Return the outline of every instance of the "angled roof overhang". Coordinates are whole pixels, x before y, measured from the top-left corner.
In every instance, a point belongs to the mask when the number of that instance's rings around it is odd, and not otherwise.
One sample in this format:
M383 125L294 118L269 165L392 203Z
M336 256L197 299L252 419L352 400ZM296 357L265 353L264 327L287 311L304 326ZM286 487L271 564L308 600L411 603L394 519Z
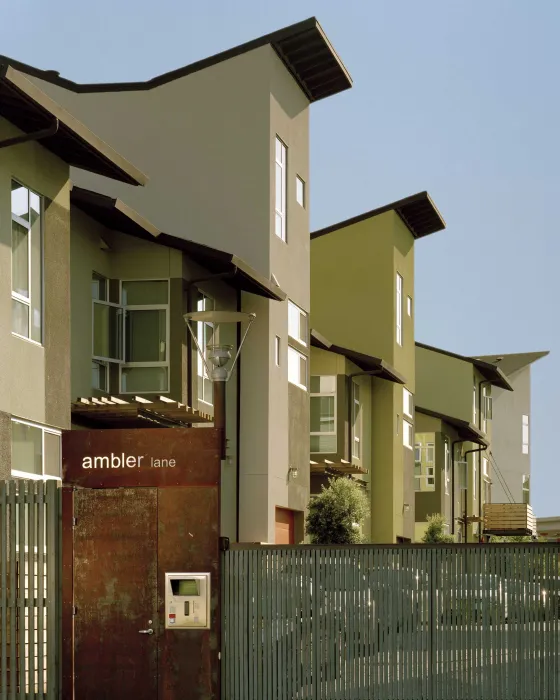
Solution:
M311 233L312 240L332 232L349 226L390 211L394 211L398 215L414 237L416 239L420 238L444 229L446 225L444 220L427 192L424 191L359 215Z
M40 139L41 145L72 166L133 185L145 185L148 178L57 103L43 92L20 72L7 64L3 64L0 57L0 115L26 134L45 131L46 135Z
M372 356L347 348L333 344L312 328L310 332L311 342L312 346L338 354L342 355L355 364L362 370L366 372L377 372L377 377L400 384L406 384L406 380L404 376L383 359Z
M478 359L497 366L507 377L520 370L549 355L549 351L535 351L537 352L513 353L497 355L493 355L477 356Z
M109 229L121 232L142 239L182 251L194 261L214 274L220 274L227 278L228 284L243 291L280 301L286 299L286 294L278 287L257 272L243 260L232 254L161 232L147 220L120 200L85 189L74 186L71 192L71 203Z
M316 18L310 18L183 67L142 82L79 84L61 77L57 71L43 70L6 58L4 60L14 65L24 72L77 93L149 90L269 44L282 61L311 103L348 89L353 85L350 75L329 41Z
M420 348L458 359L472 364L479 371L486 381L495 386L513 392L513 388L502 370L494 364L474 357L460 355L456 353L422 343L416 341L415 345Z
M421 407L416 406L415 410L423 414L439 419L448 424L456 429L461 439L470 442L477 444L483 447L488 447L489 444L484 435L474 424L445 414Z

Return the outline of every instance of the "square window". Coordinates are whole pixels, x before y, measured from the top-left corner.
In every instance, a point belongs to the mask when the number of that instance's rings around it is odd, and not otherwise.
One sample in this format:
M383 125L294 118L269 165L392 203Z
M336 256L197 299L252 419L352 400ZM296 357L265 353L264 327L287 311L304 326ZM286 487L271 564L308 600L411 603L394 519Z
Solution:
M305 390L307 390L307 357L306 357L290 346L288 348L288 378L289 382L296 385Z
M59 431L12 418L11 444L12 462L12 475L18 477L37 479L55 478L60 479L61 475L61 435Z
M403 387L403 411L408 417L413 418L413 396L410 391Z
M413 427L411 423L406 420L403 420L403 445L408 448L412 450L413 448L414 436Z
M297 203L303 207L305 207L305 183L302 178L296 175L296 199Z
M307 346L307 314L292 302L288 300L288 333L290 337L300 342L302 345Z

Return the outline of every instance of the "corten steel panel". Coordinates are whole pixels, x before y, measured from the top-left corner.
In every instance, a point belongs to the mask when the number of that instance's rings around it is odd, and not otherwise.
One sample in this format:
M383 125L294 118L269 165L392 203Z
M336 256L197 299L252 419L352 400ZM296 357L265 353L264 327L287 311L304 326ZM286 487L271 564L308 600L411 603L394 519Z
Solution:
M61 514L62 528L62 599L61 618L62 640L61 674L62 678L62 700L72 700L73 694L74 654L73 638L74 632L73 599L73 519L74 515L73 494L73 488L64 487L62 491L62 510Z
M211 572L211 630L165 629L162 619L159 654L159 700L217 700L219 696L219 662L218 657L220 634L219 532L219 497L218 488L183 488L158 490L158 585L160 610L165 614L164 599L165 572Z
M152 700L157 697L158 654L157 649L159 630L157 608L157 490L148 488L133 489L76 490L74 494L74 601L77 611L74 621L75 700L130 698L136 700ZM154 635L140 634L139 630L150 628L154 629Z
M161 429L146 429L74 431L64 432L62 440L63 464L63 484L93 488L104 488L146 486L165 487L184 485L202 486L207 485L217 486L220 474L219 439L220 432L212 428L184 429L165 428ZM155 467L155 460L168 460L168 466L174 459L174 466ZM130 466L122 466L123 454L125 463Z

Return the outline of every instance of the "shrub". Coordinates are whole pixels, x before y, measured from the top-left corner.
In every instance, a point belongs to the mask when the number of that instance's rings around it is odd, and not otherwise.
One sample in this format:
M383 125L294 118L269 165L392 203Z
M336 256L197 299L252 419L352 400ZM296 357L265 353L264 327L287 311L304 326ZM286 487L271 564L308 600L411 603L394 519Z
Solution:
M428 517L428 525L422 538L422 542L427 543L453 543L454 539L453 536L445 532L446 521L443 515L439 514L434 514Z
M310 538L312 544L357 544L365 541L360 528L369 512L369 506L367 497L363 489L355 480L347 478L330 478L328 488L323 487L321 494L317 496L310 502L308 514L306 518L306 533Z

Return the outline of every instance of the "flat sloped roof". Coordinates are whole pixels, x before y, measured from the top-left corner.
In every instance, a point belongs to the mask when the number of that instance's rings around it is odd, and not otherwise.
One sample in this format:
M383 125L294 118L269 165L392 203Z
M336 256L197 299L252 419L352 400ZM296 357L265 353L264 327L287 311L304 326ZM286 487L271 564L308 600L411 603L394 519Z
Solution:
M415 238L417 239L444 229L446 225L444 220L428 193L424 191L380 207L311 233L312 240L332 232L349 226L390 211L394 211L401 219Z
M441 420L456 428L461 438L474 443L488 448L489 444L484 435L474 424L452 416L425 408L416 406L415 410L421 413Z
M43 131L47 134L39 140L40 144L70 165L85 170L133 185L145 185L148 179L145 175L55 101L43 92L18 70L4 63L0 56L0 115L26 134Z
M119 91L136 91L149 90L177 79L199 71L266 45L271 46L311 102L325 98L352 87L352 80L347 70L315 17L303 21L265 35L235 47L145 81L127 82L80 84L61 77L57 71L39 69L0 55L0 62L4 61L10 63L24 72L77 93L85 93Z
M517 353L477 356L477 359L496 365L508 376L525 367L549 355L549 351L534 351L536 352Z

